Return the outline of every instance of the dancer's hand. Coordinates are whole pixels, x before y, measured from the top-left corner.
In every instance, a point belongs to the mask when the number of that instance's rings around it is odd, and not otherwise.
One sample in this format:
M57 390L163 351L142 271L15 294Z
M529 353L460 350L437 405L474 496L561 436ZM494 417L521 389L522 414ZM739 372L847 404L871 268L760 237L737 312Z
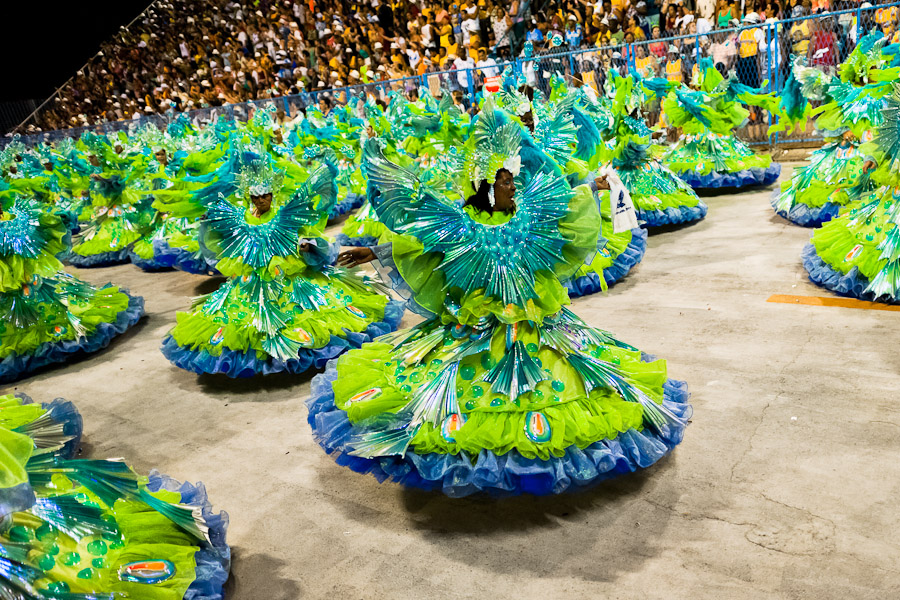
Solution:
M375 254L371 248L365 247L361 247L359 248L353 248L340 253L338 256L337 262L338 266L347 267L355 267L370 262L376 258Z
M862 167L862 171L863 173L867 173L877 167L877 165L874 161L870 160L866 160Z
M312 243L306 242L304 242L299 245L299 251L305 253L307 253L313 251L314 247Z
M607 190L611 189L606 177L607 176L601 176L595 178L594 182L597 187L597 191Z

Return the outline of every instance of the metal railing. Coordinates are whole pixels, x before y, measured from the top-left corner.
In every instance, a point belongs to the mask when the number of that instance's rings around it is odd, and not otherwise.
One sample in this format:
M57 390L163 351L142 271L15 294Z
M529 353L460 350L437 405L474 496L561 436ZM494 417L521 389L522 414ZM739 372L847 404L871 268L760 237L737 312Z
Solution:
M895 31L899 2L891 4L846 10L661 39L652 39L630 44L544 52L527 58L523 57L485 69L471 68L440 71L417 76L314 91L217 107L202 108L184 113L196 124L209 123L222 116L243 120L249 119L257 108L273 104L292 119L300 111L324 98L333 104L342 104L369 94L386 100L391 91L409 92L424 87L434 92L447 88L464 110L475 112L485 75L500 73L509 65L517 74L524 74L529 84L545 93L549 93L551 75L556 73L570 79L576 77L601 89L611 68L623 74L632 69L649 76L652 70L656 75L688 82L701 58L708 56L723 73L733 70L742 83L751 87L765 86L768 91L780 91L789 74L792 55L805 54L811 63L827 69L836 66L851 52L860 38L875 27ZM777 144L808 143L822 140L820 135L810 124L804 131L768 136L767 129L778 117L755 109L750 118L736 133L750 144ZM71 129L58 130L21 137L27 145L78 137L85 131L104 133L133 130L149 122L163 126L175 118L176 114L171 112ZM886 21L884 10L892 9L892 19ZM649 115L654 121L658 114L651 108ZM673 45L677 58L669 59ZM0 147L9 142L0 139Z

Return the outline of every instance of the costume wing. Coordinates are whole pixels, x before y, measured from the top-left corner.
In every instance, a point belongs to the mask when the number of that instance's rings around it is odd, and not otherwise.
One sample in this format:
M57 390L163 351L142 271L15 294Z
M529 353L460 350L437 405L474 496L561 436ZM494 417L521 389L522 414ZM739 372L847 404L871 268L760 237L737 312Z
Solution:
M225 258L240 258L248 265L254 268L265 267L274 256L296 256L298 252L298 230L304 226L318 222L321 214L313 207L309 188L305 186L299 189L271 220L258 224L247 223L244 209L221 197L210 206L207 215L207 224L210 229L221 235L221 256Z
M421 242L426 253L437 253L442 257L437 268L445 275L445 289L458 288L467 293L482 289L486 296L499 299L505 304L523 305L538 296L535 290L535 273L544 270L552 271L562 259L562 251L567 242L559 230L559 221L566 216L569 203L574 194L564 178L554 174L539 172L526 182L525 187L516 197L517 210L512 219L501 225L486 225L475 221L460 207L444 200L431 188L420 182L416 174L386 160L376 143L370 142L366 147L371 201L380 219L394 232L415 237Z

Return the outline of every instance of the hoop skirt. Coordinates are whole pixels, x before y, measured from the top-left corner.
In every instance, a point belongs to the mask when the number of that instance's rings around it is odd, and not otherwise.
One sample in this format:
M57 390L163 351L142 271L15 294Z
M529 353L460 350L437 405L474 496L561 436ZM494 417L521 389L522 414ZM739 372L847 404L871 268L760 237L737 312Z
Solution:
M213 513L203 484L180 483L153 470L148 477L140 477L122 460L73 459L83 430L81 416L70 402L60 399L45 405L32 404L28 397L0 396L0 528L0 588L8 597L33 599L130 597L160 600L221 600L230 565L230 549L225 542L228 515Z

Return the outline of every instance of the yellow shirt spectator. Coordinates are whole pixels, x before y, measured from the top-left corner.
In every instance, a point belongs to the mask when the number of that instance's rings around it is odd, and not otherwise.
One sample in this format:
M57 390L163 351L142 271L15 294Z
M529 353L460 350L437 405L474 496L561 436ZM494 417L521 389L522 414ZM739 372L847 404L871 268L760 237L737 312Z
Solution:
M438 30L438 34L440 38L440 46L448 48L448 53L450 53L451 44L450 39L452 35L453 31L452 27L449 23L445 23L440 26Z
M793 54L800 54L804 55L807 53L811 34L807 20L796 22L790 27L790 34L793 41L792 50Z
M745 29L740 32L738 40L739 48L739 56L745 58L758 55L758 43L755 34L756 29Z
M670 81L679 82L683 82L683 76L682 61L679 57L676 61L670 61L666 63L666 78Z
M875 14L875 19L877 24L882 25L896 21L897 17L897 7L891 7L887 8L882 8L877 10Z

